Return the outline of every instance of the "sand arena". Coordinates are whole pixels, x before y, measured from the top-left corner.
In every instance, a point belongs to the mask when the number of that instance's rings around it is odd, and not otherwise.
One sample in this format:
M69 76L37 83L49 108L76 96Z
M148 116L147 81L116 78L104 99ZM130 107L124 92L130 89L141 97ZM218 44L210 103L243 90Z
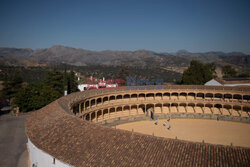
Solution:
M184 140L198 142L205 142L215 144L230 145L248 147L250 148L250 124L238 122L226 121L221 121L205 119L170 119L170 121L167 119L159 119L158 124L155 124L156 121L151 120L147 120L127 123L118 125L112 128L122 129L135 132L162 137ZM166 122L166 126L163 125L164 122ZM171 128L169 130L169 124Z

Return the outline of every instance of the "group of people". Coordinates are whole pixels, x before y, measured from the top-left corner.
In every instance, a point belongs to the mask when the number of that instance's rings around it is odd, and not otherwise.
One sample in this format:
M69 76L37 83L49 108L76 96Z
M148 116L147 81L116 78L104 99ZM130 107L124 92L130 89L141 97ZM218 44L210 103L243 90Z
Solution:
M163 124L163 126L167 127L165 126L167 126L167 122L171 121L170 120L170 119L169 117L166 123L166 120ZM156 125L158 125L158 119L156 119L155 124ZM170 123L167 129L170 130L171 128L171 126Z

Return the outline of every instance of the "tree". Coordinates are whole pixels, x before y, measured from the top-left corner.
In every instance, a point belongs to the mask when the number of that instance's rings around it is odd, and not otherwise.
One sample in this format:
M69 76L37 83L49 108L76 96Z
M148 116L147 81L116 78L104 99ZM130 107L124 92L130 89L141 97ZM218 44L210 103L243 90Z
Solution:
M47 89L51 91L53 96L53 99L56 99L62 96L63 96L64 92L64 80L63 73L59 71L54 69L54 70L48 72L47 76L45 80L45 85L47 88Z
M222 69L223 77L226 78L236 77L237 73L235 69L231 66L229 65L225 65L227 66L223 66Z
M10 102L11 100L15 95L21 87L23 82L23 81L20 75L16 73L17 74L7 76L6 74L3 85L4 86L2 91L3 97L9 100Z
M14 101L14 102L19 108L21 112L26 112L39 109L43 107L48 104L54 100L51 90L47 89L47 86L42 82L34 82L23 86L16 95Z
M79 91L77 81L77 77L76 77L74 72L73 71L69 71L71 72L67 74L67 93L70 94L70 93Z
M126 85L126 78L127 78L129 74L128 69L128 67L124 65L122 65L118 73L118 79L121 79L125 82L120 84L122 85Z
M189 68L185 70L182 76L182 79L181 84L185 84L189 85L193 84L194 85L202 85L216 76L215 67L215 65L213 64L204 64L198 61L194 60L193 59L190 63L190 64Z

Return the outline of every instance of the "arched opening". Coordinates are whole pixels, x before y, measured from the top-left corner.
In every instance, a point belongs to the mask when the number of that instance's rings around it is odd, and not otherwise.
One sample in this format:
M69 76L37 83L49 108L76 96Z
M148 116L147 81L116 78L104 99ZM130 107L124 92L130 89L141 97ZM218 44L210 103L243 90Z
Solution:
M137 100L137 94L132 94L131 96L131 100L135 100L133 101Z
M213 106L212 104L205 104L205 107L203 108L204 114L212 114L212 111L211 110Z
M178 107L179 112L182 113L186 113L186 105L187 107L186 103L180 103Z
M138 114L145 114L146 111L145 106L144 104L140 104L138 107Z
M137 105L132 105L131 108L130 115L136 115L137 113Z
M242 100L242 95L238 94L234 94L233 97L234 100L239 100L237 101Z
M177 113L178 112L178 108L176 107L178 107L178 103L172 103L170 107L170 112L173 113Z
M147 104L146 107L146 114L152 118L150 119L154 119L155 110L154 109L154 105L152 104Z
M115 96L113 95L112 97L111 95L109 99L110 101L115 100Z
M108 119L108 109L104 109L103 112L103 116L104 120Z
M163 113L170 113L170 103L164 103L163 106Z
M89 108L89 101L86 101L85 104L85 110L88 106Z
M250 107L248 106L243 106L243 111L248 112L250 112Z
M183 92L181 93L180 94L179 99L182 100L186 100L187 98L187 93Z
M210 100L212 100L213 96L213 94L211 93L206 93L205 95L205 99Z
M108 97L107 96L103 98L103 103L107 102L108 101Z
M200 103L196 104L196 107L194 108L196 113L201 114L203 114L203 109L204 105L205 104Z
M176 100L178 99L178 93L177 92L173 92L172 94L171 92L171 99Z
M250 95L243 95L243 100L247 102L249 99L250 101Z
M204 93L197 93L196 98L197 99L199 100L204 99Z
M121 106L120 106L116 108L117 117L122 117L122 114L123 110Z
M101 98L98 98L97 100L97 104L100 104L101 102Z
M195 93L191 92L189 94L188 92L187 99L190 100L194 100L195 98Z
M154 94L153 93L150 93L146 94L146 99L149 100L153 100L154 98Z
M241 110L241 106L236 105L232 107L234 108L233 109L237 110Z
M115 108L110 108L109 111L110 115L110 119L115 118L116 117Z
M158 103L155 105L155 113L162 113L162 104Z
M96 120L95 113L96 112L92 112L91 115L91 121L95 121Z
M188 103L187 107L186 108L187 113L194 114L194 110L195 104L193 103Z
M156 93L156 95L155 99L157 100L161 100L162 98L162 93Z
M214 99L217 100L221 100L222 96L222 94L218 93L217 92L214 96Z
M127 101L130 99L130 95L129 94L125 94L123 97L124 100Z
M143 93L139 94L138 99L138 100L142 100L140 101L145 100L145 95L146 94Z
M98 122L102 120L102 111L100 110L98 110L97 115L97 120Z
M122 95L118 95L117 94L116 99L117 102L122 101Z
M213 110L213 114L220 115L221 115L221 111L219 110L223 107L222 106L221 104L215 104Z
M170 99L170 93L166 92L163 94L163 99Z
M91 102L91 106L95 105L95 99L92 99Z
M228 100L232 99L232 94L224 94L224 100Z
M85 120L89 121L90 119L89 113L88 115L87 113Z
M130 106L127 105L123 107L123 116L129 116L130 112Z

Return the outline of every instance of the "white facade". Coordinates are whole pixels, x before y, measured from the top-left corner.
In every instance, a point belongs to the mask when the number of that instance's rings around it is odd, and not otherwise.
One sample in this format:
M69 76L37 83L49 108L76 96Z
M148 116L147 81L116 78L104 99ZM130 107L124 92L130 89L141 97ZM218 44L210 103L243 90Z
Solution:
M239 83L237 84L224 84L224 86L250 86L250 83Z
M206 86L250 86L250 83L233 83L235 84L230 83L226 83L226 82L223 84L219 82L214 79L211 80L205 83Z
M83 91L87 89L87 84L80 84L79 86L78 84L78 89L81 91Z
M222 86L224 85L220 83L214 79L211 80L205 83L206 86Z
M36 147L28 138L29 159L30 157L30 167L72 167L72 166L61 161L57 159L45 152Z
M102 88L106 87L107 88L113 88L117 87L117 84L109 84L103 83L103 85L101 84L82 84L78 85L78 89L81 91L88 90L86 89L92 88L97 89L101 87L102 85L103 87Z

